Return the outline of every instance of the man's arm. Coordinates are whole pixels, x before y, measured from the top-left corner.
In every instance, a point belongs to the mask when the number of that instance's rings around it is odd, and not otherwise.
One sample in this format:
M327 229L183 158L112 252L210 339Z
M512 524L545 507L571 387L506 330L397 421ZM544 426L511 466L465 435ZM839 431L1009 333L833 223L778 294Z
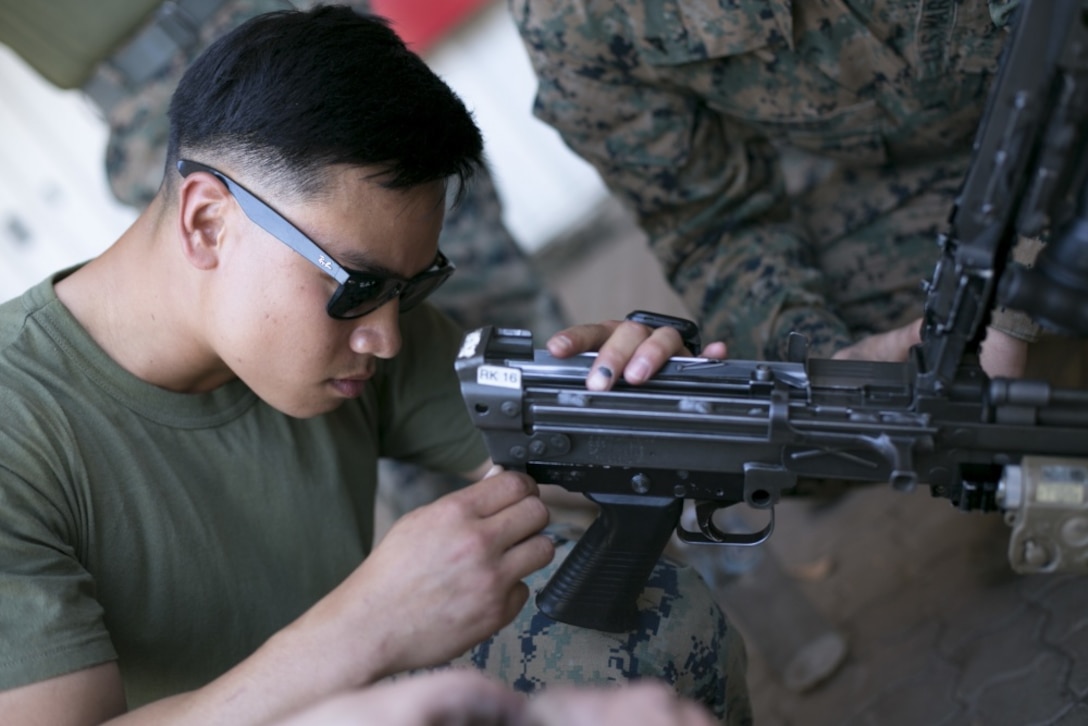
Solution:
M559 131L566 143L595 167L611 190L633 207L670 284L677 290L708 336L728 342L732 358L782 358L788 332L796 329L811 337L814 352L827 355L851 341L845 324L829 310L822 289L824 282L800 229L791 223L778 155L770 144L699 101L694 90L685 93L645 80L654 71L646 67L634 37L624 37L627 20L608 17L607 25L578 3L561 3L569 8L563 16L551 7L560 3L516 0L511 9L539 81L535 114Z
M904 326L883 333L872 335L836 352L832 358L842 360L861 360L891 362L902 362L907 360L911 347L920 343L922 319L918 319ZM1027 359L1029 343L1010 335L995 327L988 327L980 351L980 365L990 378L1017 378L1023 375Z
M38 682L0 692L0 709L8 723L50 726L82 726L86 724L98 724L125 713L126 703L119 669L115 661Z
M648 678L626 686L613 686L550 688L530 700L477 672L454 669L423 674L382 684L368 690L342 694L277 724L281 726L385 726L392 724L471 723L482 725L523 723L538 726L624 726L635 723L645 726L710 726L716 722L705 709L693 701L680 697L665 683Z
M337 692L366 685L390 674L445 663L508 623L526 602L529 594L522 579L549 563L555 551L550 540L539 533L548 521L547 509L539 499L537 485L525 474L503 472L410 513L395 524L379 545L344 582L294 622L270 638L252 656L203 688L152 703L123 716L121 723L257 723L287 714ZM111 663L0 693L0 710L10 724L97 724L124 712L125 704L117 664Z

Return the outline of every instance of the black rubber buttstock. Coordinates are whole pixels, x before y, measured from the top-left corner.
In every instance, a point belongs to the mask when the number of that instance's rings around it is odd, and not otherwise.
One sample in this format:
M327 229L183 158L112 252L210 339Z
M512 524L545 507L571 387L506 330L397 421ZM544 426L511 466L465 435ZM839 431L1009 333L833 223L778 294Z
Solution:
M537 605L544 614L557 621L608 632L625 632L635 627L638 617L637 600L679 520L683 505L683 499L626 495L586 495L600 506L598 517L575 545L566 559L536 598Z

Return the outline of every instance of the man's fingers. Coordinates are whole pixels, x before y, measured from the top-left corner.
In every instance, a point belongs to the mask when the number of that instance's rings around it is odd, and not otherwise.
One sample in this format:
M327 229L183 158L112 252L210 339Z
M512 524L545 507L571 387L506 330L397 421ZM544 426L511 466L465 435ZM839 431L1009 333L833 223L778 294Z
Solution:
M684 346L680 333L675 329L667 326L653 329L648 338L638 344L624 370L624 379L629 383L638 384L646 381L668 361L671 357L690 353Z
M727 358L728 354L728 349L726 343L720 341L716 341L705 345L701 355L702 357L715 360L723 360Z
M528 601L530 596L530 590L527 584L519 580L508 592L505 607L506 609L504 615L506 624L512 621L522 609Z
M555 546L551 538L543 534L539 534L528 538L507 550L503 557L502 569L504 574L517 581L521 580L551 563L555 555Z
M275 723L279 726L359 726L363 724L489 724L518 723L526 707L525 697L474 669L452 668L411 675L333 696Z
M507 549L544 529L548 524L550 516L548 508L538 496L524 498L510 505L487 518L485 524L485 533L502 549Z
M913 346L921 343L921 334L924 318L918 318L899 329L904 338L903 346L908 349Z
M860 360L894 362L900 362L907 359L910 348L920 342L922 319L918 319L905 325L886 332L871 335L846 348L837 351L831 358L842 360Z
M587 378L587 387L591 390L609 390L621 375L629 383L637 384L645 381L671 357L684 351L681 335L673 328L667 326L654 329L633 321L625 321L618 326L610 338L601 348Z
M646 340L648 328L641 324L625 321L618 325L613 333L600 348L587 376L587 388L600 391L612 389L617 379L636 363L633 357L640 343Z
M588 372L586 385L589 390L600 391L610 390L621 379L636 385L645 382L672 357L692 355L692 351L685 349L680 332L668 325L655 328L632 320L614 321L577 326L561 331L548 340L547 346L550 353L561 358L593 350L598 353ZM723 359L727 352L724 342L711 342L700 355L708 358Z
M483 518L490 517L516 503L529 497L539 497L539 487L533 479L524 473L505 471L496 466L492 470L498 468L500 472L447 496L456 497L466 502L472 513Z
M528 704L529 722L537 726L594 726L636 723L647 726L709 726L715 722L708 711L696 702L680 697L665 684L647 679L642 679L628 685L613 687L562 687L552 688L534 697Z
M992 378L1019 378L1023 376L1027 362L1029 346L1027 342L1013 337L992 327L988 327L980 349L980 363L984 371Z
M607 341L620 322L612 320L599 323L574 326L560 331L551 337L547 342L546 346L549 352L556 357L563 358L582 353L597 350Z

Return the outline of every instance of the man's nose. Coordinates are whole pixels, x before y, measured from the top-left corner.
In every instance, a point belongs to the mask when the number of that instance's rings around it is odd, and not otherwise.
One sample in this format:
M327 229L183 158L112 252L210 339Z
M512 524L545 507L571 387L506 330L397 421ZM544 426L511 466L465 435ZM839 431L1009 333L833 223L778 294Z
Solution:
M399 324L399 299L394 298L374 311L356 319L350 338L350 344L353 351L359 354L367 354L386 359L392 358L401 349L402 341Z

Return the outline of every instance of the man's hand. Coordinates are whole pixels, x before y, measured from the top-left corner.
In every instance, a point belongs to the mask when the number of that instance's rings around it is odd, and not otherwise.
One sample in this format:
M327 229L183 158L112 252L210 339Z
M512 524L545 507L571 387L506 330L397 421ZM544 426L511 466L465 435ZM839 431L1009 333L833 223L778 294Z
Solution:
M668 687L661 682L645 679L626 686L589 688L558 687L550 688L531 700L526 723L530 726L625 726L631 724L643 726L710 726L716 722L702 706L692 701L679 697Z
M610 320L601 323L576 326L558 332L547 341L547 348L552 355L562 358L597 349L598 355L587 377L587 389L599 391L609 390L620 376L629 383L636 384L645 382L672 357L691 354L684 347L680 334L672 327L651 328L638 322ZM704 347L701 357L721 359L726 356L726 345L720 342L712 342Z
M884 333L872 335L834 354L833 359L901 362L907 359L911 347L921 342L922 318L903 326ZM980 348L980 365L991 378L1001 377L1016 378L1023 375L1028 351L1028 344L993 328L987 328L987 334Z
M679 697L663 682L643 680L622 686L559 686L547 689L529 700L477 671L452 669L420 674L333 696L286 719L274 722L276 726L430 726L438 724L473 724L477 726L602 726L710 726L716 722L702 706L691 700Z
M893 362L901 362L907 359L911 347L921 342L921 333L922 319L920 318L904 326L882 333L872 335L836 352L831 358L842 360L859 360Z
M496 470L487 479L443 497L400 518L352 576L295 623L301 630L319 633L324 641L323 660L358 675L345 685L359 685L396 672L438 665L455 657L510 622L527 601L530 594L522 579L548 564L554 555L554 544L540 533L550 518L534 481L525 474Z
M1028 343L1013 337L994 328L987 328L986 336L981 344L979 356L982 369L992 378L1018 378L1023 376L1028 356Z
M432 726L440 724L472 724L476 726L504 726L519 723L526 704L525 696L509 689L476 670L451 669L406 677L338 695L276 723L276 726Z

